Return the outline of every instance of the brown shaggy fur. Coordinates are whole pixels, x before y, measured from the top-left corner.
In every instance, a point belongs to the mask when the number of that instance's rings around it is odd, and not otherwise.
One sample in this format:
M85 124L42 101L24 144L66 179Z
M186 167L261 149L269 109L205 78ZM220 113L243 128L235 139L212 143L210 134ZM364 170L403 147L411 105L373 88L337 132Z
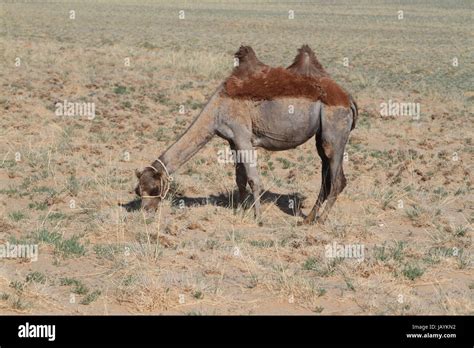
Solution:
M322 96L323 92L317 81L311 78L294 74L281 67L276 68L270 68L269 70L251 75L247 78L243 79L237 76L231 76L226 82L226 92L230 97L246 99L269 100L279 97L286 97L299 96L319 100Z
M281 97L307 98L315 101L320 100L325 104L331 106L340 106L349 107L350 103L349 95L337 83L332 80L318 61L309 46L304 45L300 50L293 64L287 69L282 67L274 68L268 66L259 61L251 47L247 46L241 46L235 57L239 58L239 66L234 69L231 75L224 83L224 92L227 97L242 99L263 100L270 100Z
M315 54L312 50L308 45L303 45L299 50L298 48L298 53L293 62L287 69L288 70L295 73L306 76L321 77L329 77L329 75L317 59Z
M328 77L324 77L319 80L321 87L325 92L325 96L320 100L325 104L331 106L339 106L350 107L350 97L348 93L333 80Z
M276 98L283 97L307 98L315 101L320 100L325 104L331 106L339 106L350 107L349 95L338 85L331 79L326 77L320 78L321 79L308 76L298 75L287 70L284 68L280 67L278 68L270 68L259 73L253 74L243 79L236 76L232 75L225 81L225 88L226 96L233 98L243 99L264 100L272 100Z

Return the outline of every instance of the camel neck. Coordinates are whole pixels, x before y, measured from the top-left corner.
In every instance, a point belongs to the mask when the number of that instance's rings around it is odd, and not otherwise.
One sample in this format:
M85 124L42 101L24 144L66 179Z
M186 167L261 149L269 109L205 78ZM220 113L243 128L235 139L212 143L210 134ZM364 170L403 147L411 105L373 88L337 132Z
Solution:
M166 167L169 173L170 174L176 171L179 167L185 163L207 143L208 143L215 134L216 114L216 107L215 98L214 95L208 103L182 136L165 151L159 158Z

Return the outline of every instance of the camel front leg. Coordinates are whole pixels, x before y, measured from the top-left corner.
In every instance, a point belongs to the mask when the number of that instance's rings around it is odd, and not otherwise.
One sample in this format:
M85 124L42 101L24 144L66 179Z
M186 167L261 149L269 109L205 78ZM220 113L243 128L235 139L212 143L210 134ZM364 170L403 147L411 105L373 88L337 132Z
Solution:
M236 153L236 165L242 164L245 169L247 180L252 191L254 202L253 204L254 208L255 218L259 221L261 216L260 211L260 200L261 186L257 168L257 161L254 149L250 141L242 140L234 141Z
M318 154L321 159L322 164L321 181L321 185L319 194L317 200L314 205L311 211L302 223L306 224L311 224L315 222L317 216L322 205L325 201L328 196L331 189L330 163L329 159L324 152L322 145L321 134L319 133L316 137L316 146Z
M245 164L245 168L247 173L248 180L250 187L251 188L254 200L254 208L255 218L259 221L261 217L260 210L260 199L261 187L257 169L256 166L253 166L249 164Z
M236 158L234 158L235 166L236 183L238 188L239 194L239 205L243 205L247 196L247 189L246 189L248 181L246 170L244 164L239 162ZM229 141L230 148L236 153L237 151L235 146L233 142Z

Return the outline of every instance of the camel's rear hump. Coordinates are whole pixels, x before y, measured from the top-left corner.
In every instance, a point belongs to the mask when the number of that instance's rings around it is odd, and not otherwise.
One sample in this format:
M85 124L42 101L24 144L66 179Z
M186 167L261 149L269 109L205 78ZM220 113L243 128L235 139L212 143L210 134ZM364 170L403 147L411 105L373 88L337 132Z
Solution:
M299 50L298 48L298 53L294 59L293 63L286 69L290 71L300 75L316 77L328 77L329 75L318 60L315 54L311 48L307 45L303 45Z

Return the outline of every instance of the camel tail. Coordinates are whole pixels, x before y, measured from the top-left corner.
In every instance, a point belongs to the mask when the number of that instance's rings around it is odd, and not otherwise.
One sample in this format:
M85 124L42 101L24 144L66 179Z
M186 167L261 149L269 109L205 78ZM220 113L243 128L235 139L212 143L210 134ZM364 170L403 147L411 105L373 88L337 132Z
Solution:
M352 115L353 119L351 129L352 131L355 127L357 122L358 116L358 108L357 104L354 99L350 95L350 106L352 113Z

